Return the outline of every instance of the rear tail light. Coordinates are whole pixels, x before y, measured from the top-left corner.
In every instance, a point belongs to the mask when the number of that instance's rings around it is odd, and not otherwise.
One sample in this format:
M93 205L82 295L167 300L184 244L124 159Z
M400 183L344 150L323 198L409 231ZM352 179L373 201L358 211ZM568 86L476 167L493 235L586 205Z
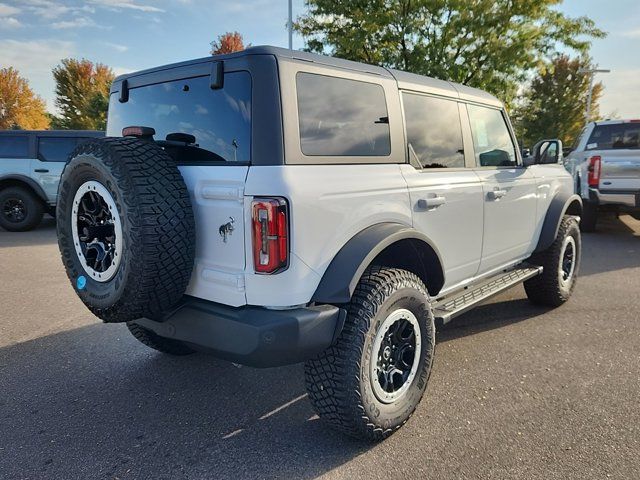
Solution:
M593 156L589 158L588 175L588 185L591 187L597 187L599 186L601 170L601 156Z
M253 248L254 268L256 272L266 274L275 273L287 267L289 250L288 237L288 213L286 200L279 198L255 198L252 203L252 228Z

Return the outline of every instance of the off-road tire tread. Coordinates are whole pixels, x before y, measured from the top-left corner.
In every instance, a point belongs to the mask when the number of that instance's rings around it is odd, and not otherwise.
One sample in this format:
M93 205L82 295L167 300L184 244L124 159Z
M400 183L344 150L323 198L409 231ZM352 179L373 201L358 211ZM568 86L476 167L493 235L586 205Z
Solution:
M194 350L185 344L177 340L162 337L147 329L133 322L127 322L127 327L133 336L144 345L160 352L177 356L183 356L195 353L195 350Z
M403 425L408 419L391 429L383 429L378 426L366 415L359 388L359 379L351 377L347 372L347 366L356 365L359 369L366 337L376 313L382 306L386 298L399 288L409 287L420 290L429 298L424 284L415 274L401 269L373 266L365 271L347 307L348 313L342 332L334 344L317 357L305 363L305 379L306 387L312 406L321 419L334 428L348 435L373 441L379 441L389 436Z
M105 322L124 322L143 317L155 318L177 303L184 294L192 273L195 254L195 223L188 191L175 161L155 143L132 138L106 138L80 145L71 155L72 160L66 168L70 168L77 157L92 156L99 158L115 179L129 214L126 220L128 227L123 234L128 235L130 240L124 261L133 263L125 280L127 287L119 300L112 307L100 308L85 302L89 309ZM76 254L72 248L73 239L69 230L59 227L64 220L65 202L72 202L76 191L70 191L70 186L63 175L59 189L58 226L60 251L70 280L75 282L72 259Z
M543 251L535 254L529 259L530 263L543 267L543 273L524 282L524 287L527 295L530 301L535 304L552 307L557 307L563 304L568 300L576 285L579 267L579 258L577 259L578 263L574 272L574 279L568 293L563 293L557 271L563 242L570 230L575 229L578 233L578 239L577 246L579 250L575 253L580 256L581 248L577 220L571 216L565 215L562 220L556 238L551 246Z

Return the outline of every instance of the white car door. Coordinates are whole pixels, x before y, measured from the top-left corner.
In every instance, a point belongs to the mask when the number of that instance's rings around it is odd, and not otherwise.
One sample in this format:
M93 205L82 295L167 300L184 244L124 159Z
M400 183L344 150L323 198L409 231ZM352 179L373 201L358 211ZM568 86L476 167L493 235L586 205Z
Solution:
M42 188L46 195L49 202L55 203L57 199L57 191L61 175L69 155L76 147L78 138L69 136L43 136L37 137L37 158L31 160L31 176Z
M483 191L480 179L465 159L459 104L456 100L405 92L402 95L411 165L401 165L401 170L408 184L412 209L414 227L428 236L439 250L445 272L444 290L474 277L478 271L482 248L483 210Z
M483 274L512 264L529 256L532 250L532 241L536 231L537 197L537 186L535 177L529 169L525 168L516 152L515 143L504 112L496 108L474 105L467 105L476 161L475 172L482 183L484 211L483 243L479 274Z

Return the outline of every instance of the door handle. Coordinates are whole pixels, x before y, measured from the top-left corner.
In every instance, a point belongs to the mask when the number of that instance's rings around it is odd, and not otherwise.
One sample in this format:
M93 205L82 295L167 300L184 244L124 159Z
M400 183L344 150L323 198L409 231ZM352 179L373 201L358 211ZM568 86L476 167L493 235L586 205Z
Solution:
M497 188L492 191L488 191L488 198L491 200L497 200L503 197L507 194L507 190L503 190Z
M428 198L419 199L417 203L417 207L422 210L427 210L434 209L446 203L446 198L443 196L437 194L432 196L426 197Z
M41 169L35 169L34 172L39 173L47 173L50 171L47 169L43 169L39 168Z

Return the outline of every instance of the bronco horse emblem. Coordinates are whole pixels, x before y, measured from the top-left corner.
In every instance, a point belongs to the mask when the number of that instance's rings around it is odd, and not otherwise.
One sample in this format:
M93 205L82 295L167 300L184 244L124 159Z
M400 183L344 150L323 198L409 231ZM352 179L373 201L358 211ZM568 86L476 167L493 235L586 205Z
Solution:
M225 224L224 224L219 227L219 233L222 238L223 238L223 242L226 243L227 241L227 237L231 235L234 230L234 226L235 221L233 217L229 217L230 221Z

